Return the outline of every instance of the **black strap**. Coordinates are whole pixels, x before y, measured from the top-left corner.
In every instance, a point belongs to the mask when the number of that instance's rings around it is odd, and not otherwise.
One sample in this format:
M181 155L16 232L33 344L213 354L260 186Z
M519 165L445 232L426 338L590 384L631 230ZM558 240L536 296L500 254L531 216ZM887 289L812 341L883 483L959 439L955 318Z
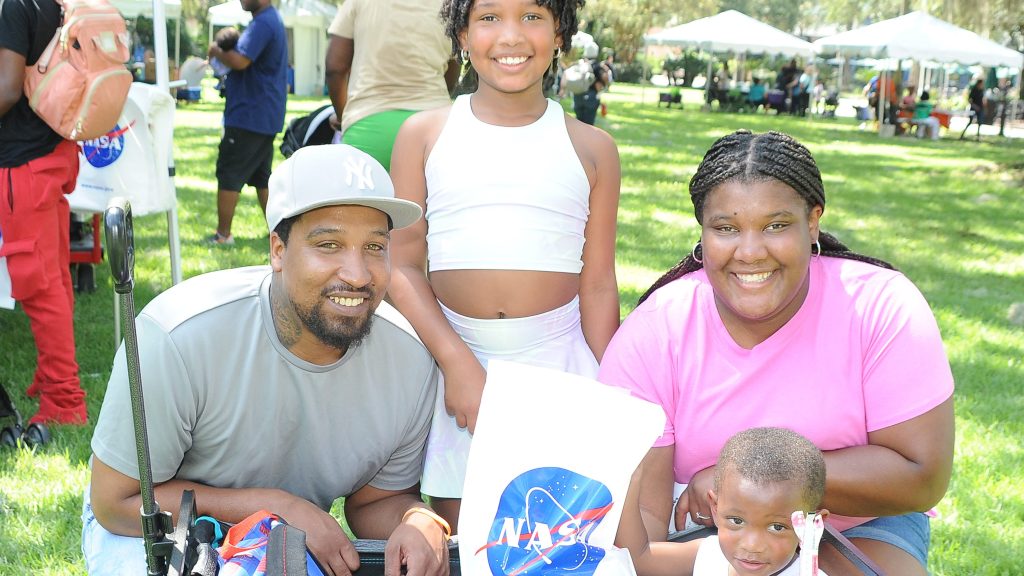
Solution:
M832 546L866 576L884 576L884 574L879 566L867 556L839 531L829 524L825 522L825 531L822 538L822 543L826 543Z
M282 522L272 529L269 535L268 540L266 572L267 576L306 576L306 540L305 533L300 529Z
M825 531L822 537L821 544L832 546L859 570L864 576L885 576L880 567L839 531L829 524L825 522ZM684 542L717 534L717 529L701 526L697 526L669 534L668 541L673 542Z

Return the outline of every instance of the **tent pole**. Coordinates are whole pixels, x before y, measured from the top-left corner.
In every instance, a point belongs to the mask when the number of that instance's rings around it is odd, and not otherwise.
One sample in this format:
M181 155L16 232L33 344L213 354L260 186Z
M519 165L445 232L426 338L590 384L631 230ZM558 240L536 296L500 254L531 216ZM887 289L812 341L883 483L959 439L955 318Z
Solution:
M714 55L709 52L709 55L707 68L705 85L704 87L705 95L704 99L709 111L711 107L711 102L710 85L712 78L713 71Z
M168 59L166 25L166 16L163 0L153 0L153 24L156 76L156 85L162 90L169 91Z
M180 13L176 21L175 51L175 64L176 68L180 67L181 62L180 57L180 28L181 18Z
M883 69L879 74L878 85L878 95L876 109L876 117L878 121L879 131L884 123L884 118L885 102L887 99L886 90L887 88L885 80L886 80L887 70Z
M644 50L644 56L641 68L641 76L640 80L641 88L641 104L645 103L646 80L645 76L646 68L648 61L648 46L645 41Z

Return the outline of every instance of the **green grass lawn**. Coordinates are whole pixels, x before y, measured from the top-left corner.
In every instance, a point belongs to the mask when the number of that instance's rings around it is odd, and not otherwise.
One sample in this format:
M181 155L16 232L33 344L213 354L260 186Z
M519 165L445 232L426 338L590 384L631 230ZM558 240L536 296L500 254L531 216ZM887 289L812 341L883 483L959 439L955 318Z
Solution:
M785 116L708 113L699 111L700 93L685 89L683 110L655 107L658 89L617 84L604 98L610 113L598 121L618 142L623 172L619 218L617 264L623 316L652 281L689 251L699 236L686 186L702 155L716 138L738 128L787 131L808 146L817 159L825 179L828 204L821 225L855 249L893 262L919 286L935 310L956 379L957 445L953 481L933 523L931 572L944 576L1021 574L1020 559L1024 557L1024 422L1024 225L1024 142L989 137L976 144L946 133L939 142L880 137L860 130L852 119L802 119ZM0 574L84 574L79 545L81 493L88 480L90 427L53 427L54 441L37 452L0 451ZM214 170L222 104L208 89L205 102L177 107L175 137L176 179L184 277L233 266L267 263L266 227L252 189L244 191L234 223L234 247L208 246L201 241L214 230L216 219ZM112 284L106 263L96 267L97 292L78 295L75 324L82 383L88 392L90 419L97 417L114 353ZM0 310L0 378L26 419L36 408L23 393L33 375L35 356L27 319L21 311ZM136 310L170 285L166 220L162 214L136 218ZM294 99L289 102L289 118L311 111L326 99Z

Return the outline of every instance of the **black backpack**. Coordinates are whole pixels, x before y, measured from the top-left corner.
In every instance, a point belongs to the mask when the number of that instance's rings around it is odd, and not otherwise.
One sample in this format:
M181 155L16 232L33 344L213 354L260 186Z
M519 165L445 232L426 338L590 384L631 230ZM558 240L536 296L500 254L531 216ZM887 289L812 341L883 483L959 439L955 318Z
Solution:
M333 111L332 104L327 104L304 116L298 117L290 121L284 133L279 149L285 158L289 157L298 149L304 146L311 145L330 144L334 138L335 130L330 126L329 118Z

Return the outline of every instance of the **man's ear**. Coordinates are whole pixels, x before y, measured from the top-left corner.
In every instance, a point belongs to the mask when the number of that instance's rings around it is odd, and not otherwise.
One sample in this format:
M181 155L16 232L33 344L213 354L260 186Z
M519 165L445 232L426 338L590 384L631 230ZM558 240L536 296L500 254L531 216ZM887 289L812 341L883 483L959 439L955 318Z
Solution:
M281 272L283 267L283 260L284 254L287 248L284 242L276 232L271 232L270 237L270 262L273 272Z

